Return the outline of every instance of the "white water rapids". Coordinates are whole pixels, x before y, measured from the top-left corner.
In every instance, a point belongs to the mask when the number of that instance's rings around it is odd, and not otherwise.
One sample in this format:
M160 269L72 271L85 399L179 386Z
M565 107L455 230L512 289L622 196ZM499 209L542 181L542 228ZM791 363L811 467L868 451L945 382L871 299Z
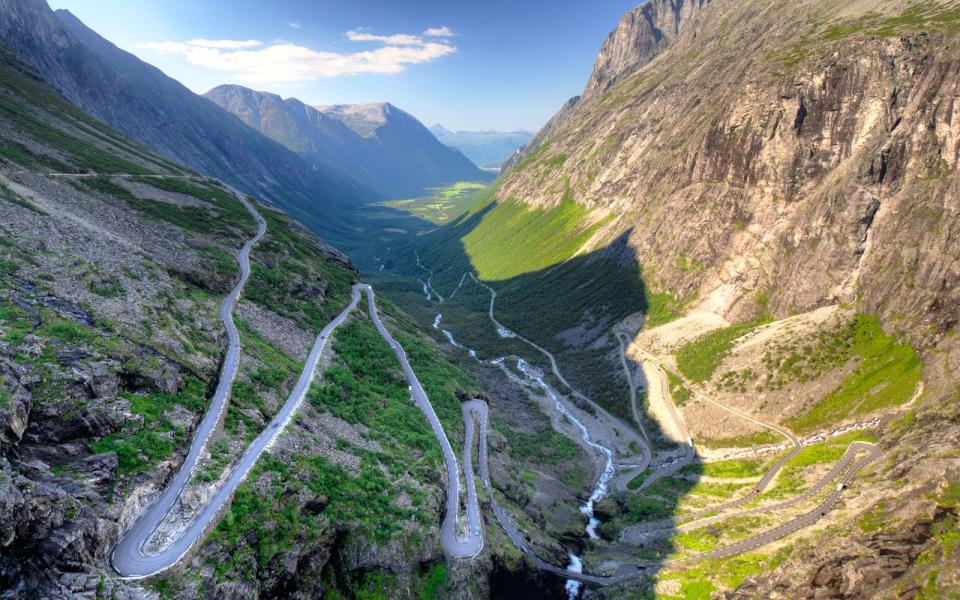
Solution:
M433 329L440 329L450 344L456 347L467 351L470 356L477 359L477 354L475 350L468 348L457 342L453 335L450 331L439 327L442 317L442 313L437 313L433 325Z
M561 400L559 395L524 359L518 359L517 367L528 380L536 383L554 402L556 409L565 416L580 430L581 438L587 445L601 453L605 459L605 466L589 499L581 507L581 512L588 517L588 524L586 530L591 539L599 539L596 529L600 522L594 516L594 507L608 492L608 484L614 473L615 467L613 460L613 452L608 448L593 441L586 426L576 418Z
M571 421L579 431L581 439L591 448L603 455L605 462L604 467L588 500L579 508L588 519L586 531L590 539L599 539L596 529L600 522L594 515L594 506L610 492L608 485L616 470L611 449L593 441L588 429L570 410L561 399L561 395L543 379L541 373L523 359L518 357L516 365L518 371L523 374L526 381L515 378L520 382L532 387L538 388L552 400L557 411ZM459 344L449 330L441 328L442 314L438 312L432 324L434 329L439 329L453 346L467 351L470 356L479 360L476 351ZM579 597L582 585L578 580L569 579L565 586L569 600L574 600ZM566 569L573 573L582 573L582 558L570 552L570 562ZM497 333L502 338L516 338L517 334L502 325L496 324ZM433 298L427 282L421 280L424 294L428 301ZM501 357L488 361L492 364L503 364L506 358ZM505 370L509 376L516 377L509 370Z

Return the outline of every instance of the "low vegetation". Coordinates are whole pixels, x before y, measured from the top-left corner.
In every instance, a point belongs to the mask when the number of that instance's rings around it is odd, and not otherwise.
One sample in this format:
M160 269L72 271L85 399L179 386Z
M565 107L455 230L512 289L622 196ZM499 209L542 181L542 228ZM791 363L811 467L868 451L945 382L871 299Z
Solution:
M712 449L721 448L743 448L787 442L784 436L769 430L765 429L754 433L731 437L719 438L698 437L696 443Z
M682 379L668 369L665 372L667 377L672 401L679 407L684 405L690 398L692 394L690 389L683 383Z
M695 383L702 383L711 379L716 370L729 353L735 341L760 325L770 321L768 317L715 330L687 343L679 348L676 354L676 358L678 369L686 378Z
M471 182L458 182L451 185L429 189L430 194L421 197L385 202L384 206L407 212L417 217L438 225L444 224L463 214L476 200L478 192L486 188L486 184Z
M825 441L804 446L798 454L785 463L773 486L761 495L761 499L770 498L785 498L800 493L807 487L811 466L835 463L841 459L850 444L855 441L874 441L875 437L870 431L855 431L829 438Z
M812 431L831 423L835 423L854 415L864 414L905 403L913 394L922 374L923 364L918 354L909 344L900 342L883 332L878 320L873 316L859 315L854 319L848 354L855 360L853 371L844 378L840 385L804 413L788 420L786 424L797 432Z
M765 471L765 461L758 459L727 459L729 460L711 461L685 467L680 473L685 475L702 476L718 478L743 478L760 477Z
M333 527L349 527L349 536L378 546L400 538L407 544L418 544L436 519L427 509L426 491L419 482L434 482L443 465L438 444L422 411L411 401L408 386L395 355L366 316L364 302L350 321L338 327L332 349L337 358L308 392L309 403L316 411L327 412L358 427L379 449L362 451L339 439L336 448L356 453L361 463L355 473L325 457L280 450L280 455L265 456L237 493L229 512L206 543L218 577L255 579L257 571L283 553L321 542ZM406 329L410 324L396 323L391 316L387 322L400 330L393 333L403 345L442 420L461 420L455 388L470 381ZM446 569L435 566L421 574L419 593L425 598L441 597L446 585ZM278 385L285 366L269 361L250 377L255 387ZM451 442L462 436L462 425L451 432ZM228 560L221 562L221 550L227 552ZM409 499L408 503L396 502L401 496Z
M347 265L332 258L329 251L325 250L305 231L281 214L270 209L261 208L260 212L267 223L267 232L251 253L251 276L244 292L244 298L266 309L291 319L302 328L316 333L348 304L351 295L350 286L354 279L354 273Z
M588 221L588 211L577 203L569 195L558 206L548 209L535 208L515 201L498 202L490 207L476 227L462 237L463 247L479 277L489 281L503 280L527 273L542 271L571 257L608 218L585 226ZM504 240L512 240L508 252Z
M124 393L123 397L130 402L130 412L140 418L130 422L130 427L121 432L111 434L94 442L90 446L94 453L116 452L121 473L132 474L149 470L172 455L175 447L181 447L188 442L187 432L182 428L173 426L167 415L177 404L194 414L201 414L206 405L205 391L201 382L193 378L188 378L182 391L176 394L157 392L139 393Z
M544 429L532 434L517 431L505 426L496 427L507 439L509 453L516 461L528 461L534 464L540 464L559 465L575 459L582 456L582 449L568 437L551 428Z

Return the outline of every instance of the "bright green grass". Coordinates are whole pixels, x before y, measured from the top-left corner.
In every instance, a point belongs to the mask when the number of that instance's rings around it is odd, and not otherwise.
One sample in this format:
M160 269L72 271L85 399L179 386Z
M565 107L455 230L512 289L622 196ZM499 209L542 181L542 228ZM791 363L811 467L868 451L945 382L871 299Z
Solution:
M682 381L682 380L669 370L665 370L668 379L671 397L672 401L678 406L683 406L687 400L688 401L691 396L691 391Z
M644 324L644 328L654 328L672 321L676 319L682 314L684 305L681 301L668 292L655 293L647 289L646 294L647 307L646 320Z
M805 432L815 430L825 425L854 415L863 414L904 403L912 396L922 374L923 364L918 354L909 344L899 342L894 338L884 333L875 317L859 314L855 321L854 341L851 353L858 360L854 371L845 377L838 387L803 414L789 420L785 423L797 432Z
M762 318L752 321L716 330L706 334L684 345L678 350L676 355L677 365L682 374L695 383L700 383L710 379L723 360L729 353L736 340L760 325L769 322L770 318Z
M429 189L430 194L414 198L384 202L383 205L403 211L438 225L446 223L464 213L476 200L477 192L486 188L486 184L473 182L458 182L451 185Z
M583 451L577 444L568 437L551 428L544 429L533 434L524 433L505 427L497 428L507 438L510 455L516 460L533 460L538 463L544 463L552 465L559 465L582 457Z
M695 472L703 476L719 478L741 478L758 477L762 475L764 471L765 465L764 461L757 459L745 459L743 460L733 459L709 462L698 465L691 465L683 469L680 473Z
M520 275L544 270L571 257L609 217L591 225L583 226L589 212L579 205L568 195L560 205L551 209L534 208L515 201L500 202L485 214L479 224L462 239L467 254L481 279L492 281L503 280Z
M660 579L669 580L680 580L680 596L664 595L663 598L671 600L676 599L692 600L697 599L709 600L717 589L717 584L730 588L738 587L746 578L765 572L770 573L791 554L792 548L788 546L783 548L772 555L754 554L744 554L724 559L700 561L679 571L669 571L662 574Z
M763 498L781 498L800 493L806 486L806 474L810 466L833 463L840 460L851 443L855 441L864 441L871 442L875 441L875 436L867 431L853 431L842 435L830 438L822 442L803 447L798 454L785 463L776 481L775 486L764 493Z
M142 417L142 423L136 431L124 431L110 434L91 443L90 448L95 453L115 452L118 458L119 469L121 473L130 474L141 472L154 467L157 463L170 457L176 447L187 442L187 434L181 427L176 427L165 417L177 404L196 414L202 410L206 403L203 384L193 377L188 377L183 390L175 394L154 392L143 395L128 393L121 394L131 405L130 412Z
M627 489L631 490L635 490L639 488L646 479L651 473L650 469L646 469L640 473L630 480L627 484Z
M260 212L267 224L266 234L251 253L251 277L244 291L244 298L293 321L305 330L317 332L348 304L351 295L350 286L354 279L354 272L340 262L331 259L324 248L315 243L307 233L286 216L271 209L261 207ZM303 285L305 281L318 282L319 290Z
M448 576L446 566L443 562L436 564L421 577L422 585L419 595L420 600L436 600L443 597L448 585Z
M740 448L771 444L785 441L785 438L781 435L765 429L761 431L740 436L725 438L708 438L702 437L697 439L697 443L709 448Z

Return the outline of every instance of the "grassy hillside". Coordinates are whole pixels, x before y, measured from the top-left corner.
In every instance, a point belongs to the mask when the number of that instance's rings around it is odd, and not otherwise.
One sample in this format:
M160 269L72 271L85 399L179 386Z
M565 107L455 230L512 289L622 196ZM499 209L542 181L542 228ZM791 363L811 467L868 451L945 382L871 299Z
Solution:
M92 597L130 596L128 585L113 578L104 559L142 504L129 498L151 498L180 464L217 383L227 337L218 311L239 276L236 253L257 228L253 217L226 186L160 158L66 103L13 54L0 53L0 440L0 519L4 524L3 583L40 598L80 569L89 575L74 592ZM372 327L361 308L337 333L326 377L315 384L304 407L271 454L263 458L198 556L152 584L162 597L196 597L228 578L232 596L282 594L290 575L285 566L332 556L327 572L299 580L308 595L361 593L371 586L394 588L401 578L415 592L442 594L446 576L427 540L439 522L441 457L427 420L412 402L393 353ZM356 274L348 260L282 212L257 204L268 230L251 252L251 276L234 312L241 339L240 364L223 422L185 492L195 498L220 479L287 399L317 332L347 304ZM458 394L479 391L474 379L447 361L402 312L381 299L385 322L405 349L455 446L464 438ZM403 555L396 577L379 572L378 557L400 548ZM336 553L367 556L345 566ZM12 451L30 463L6 461ZM71 539L71 544L49 545L49 539Z

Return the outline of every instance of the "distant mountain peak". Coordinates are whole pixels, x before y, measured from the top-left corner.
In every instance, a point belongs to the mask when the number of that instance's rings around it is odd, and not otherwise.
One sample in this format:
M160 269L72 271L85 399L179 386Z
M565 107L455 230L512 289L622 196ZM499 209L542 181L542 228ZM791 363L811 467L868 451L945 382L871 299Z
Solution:
M328 105L313 107L321 112L344 123L359 135L367 138L376 137L376 131L393 119L404 119L417 122L417 124L423 126L411 115L387 102L373 102L369 103Z
M427 188L463 180L477 181L490 179L490 175L480 170L457 150L440 143L415 117L387 102L375 102L351 105L310 106L295 98L282 99L274 94L258 92L236 85L223 85L210 91L204 96L258 131L315 164L345 175L367 188L377 197L390 198L417 195Z
M438 138L453 134L454 132L444 127L442 124L437 123L432 126L428 129Z

